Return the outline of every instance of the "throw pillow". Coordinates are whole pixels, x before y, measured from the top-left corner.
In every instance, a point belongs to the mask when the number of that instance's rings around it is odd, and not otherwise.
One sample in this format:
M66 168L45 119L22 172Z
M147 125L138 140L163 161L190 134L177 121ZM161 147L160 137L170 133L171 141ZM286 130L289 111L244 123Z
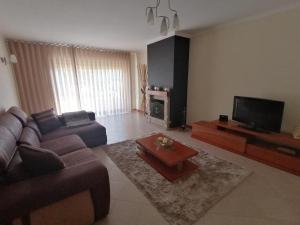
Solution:
M83 110L84 111L80 111L65 113L63 113L62 116L64 119L65 123L67 127L74 127L88 125L93 123L90 119L88 114L87 112Z
M65 168L65 166L63 162L56 153L46 149L31 146L27 145L19 145L18 150L24 166L29 173L33 175L40 175Z
M32 117L38 125L39 128L42 134L45 134L58 128L62 126L61 122L60 121L54 112L53 108L39 113L32 114Z

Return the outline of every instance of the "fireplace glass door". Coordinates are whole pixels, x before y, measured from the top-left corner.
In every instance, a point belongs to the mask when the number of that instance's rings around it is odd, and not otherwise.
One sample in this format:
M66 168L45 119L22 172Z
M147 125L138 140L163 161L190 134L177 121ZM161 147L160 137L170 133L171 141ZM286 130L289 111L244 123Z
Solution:
M150 103L150 116L160 119L164 120L164 101L162 100L152 99Z

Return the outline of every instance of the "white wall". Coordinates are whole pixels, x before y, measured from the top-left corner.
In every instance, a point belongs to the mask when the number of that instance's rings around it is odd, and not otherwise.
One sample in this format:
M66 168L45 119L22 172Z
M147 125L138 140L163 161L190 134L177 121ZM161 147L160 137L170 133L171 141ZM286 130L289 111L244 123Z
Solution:
M300 18L300 9L297 9L250 21L216 27L201 33L191 39L188 92L188 97L187 118L190 125L193 121L206 120L212 120L217 119L219 114L232 114L233 99L234 95L249 96L281 100L286 101L283 124L283 130L292 131L296 124L300 124L300 30L299 26Z
M15 82L10 63L9 64L9 59L7 50L6 45L4 39L0 33L0 57L6 57L7 61L6 65L0 62L0 111L2 111L6 110L12 106L17 106L19 105L19 101Z

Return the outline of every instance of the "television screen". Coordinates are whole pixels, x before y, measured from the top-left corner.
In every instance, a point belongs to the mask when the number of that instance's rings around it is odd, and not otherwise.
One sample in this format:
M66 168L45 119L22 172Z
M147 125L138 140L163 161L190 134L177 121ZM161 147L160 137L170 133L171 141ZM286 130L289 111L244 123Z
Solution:
M246 97L236 96L235 95L234 100L233 114L232 119L239 122L246 124L249 128L254 129L259 131L263 131L280 132L284 107L284 102L264 99Z

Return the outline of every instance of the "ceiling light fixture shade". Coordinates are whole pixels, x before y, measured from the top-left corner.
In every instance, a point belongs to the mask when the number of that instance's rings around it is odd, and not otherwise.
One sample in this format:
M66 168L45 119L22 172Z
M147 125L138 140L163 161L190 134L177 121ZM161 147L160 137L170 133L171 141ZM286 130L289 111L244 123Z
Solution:
M175 13L173 19L173 28L174 30L178 30L179 28L179 18L177 13Z
M147 23L150 25L154 25L154 19L159 17L162 18L160 29L160 34L165 36L168 34L168 30L170 26L170 22L169 17L160 15L158 15L158 9L160 5L161 1L162 0L156 0L156 4L155 6L147 7L146 10ZM170 0L168 0L168 9L174 13L173 16L173 23L172 25L175 31L179 29L179 17L177 11L178 10L173 9L171 6ZM154 14L154 9L155 11L155 17Z
M163 17L160 30L160 34L164 36L166 36L168 34L168 30L167 17Z
M154 25L154 17L153 8L151 7L149 7L147 11L147 23L150 25Z

